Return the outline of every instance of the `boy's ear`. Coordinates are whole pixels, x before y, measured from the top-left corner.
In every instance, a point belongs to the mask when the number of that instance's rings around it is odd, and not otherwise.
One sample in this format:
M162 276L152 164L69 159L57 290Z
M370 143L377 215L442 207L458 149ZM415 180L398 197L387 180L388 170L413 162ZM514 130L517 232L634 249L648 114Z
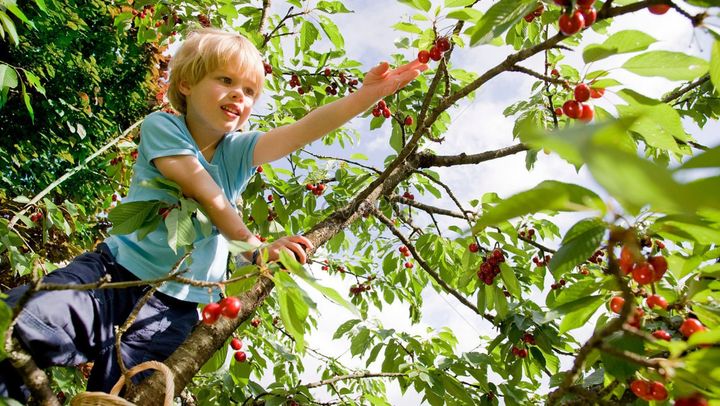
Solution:
M179 90L183 95L188 96L190 93L190 86L187 81L183 80L181 81L180 82L178 88Z

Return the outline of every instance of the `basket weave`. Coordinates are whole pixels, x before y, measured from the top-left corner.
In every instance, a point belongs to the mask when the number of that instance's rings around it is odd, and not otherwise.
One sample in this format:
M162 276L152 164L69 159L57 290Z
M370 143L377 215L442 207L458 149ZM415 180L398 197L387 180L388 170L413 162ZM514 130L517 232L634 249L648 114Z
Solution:
M81 393L74 397L70 403L71 406L135 406L135 404L124 399L118 395L125 383L126 379L130 378L138 373L148 369L154 369L160 371L165 376L165 394L163 406L173 406L174 384L173 375L169 368L163 363L155 361L146 361L131 368L126 374L121 376L118 381L112 388L110 393L98 392L87 392Z

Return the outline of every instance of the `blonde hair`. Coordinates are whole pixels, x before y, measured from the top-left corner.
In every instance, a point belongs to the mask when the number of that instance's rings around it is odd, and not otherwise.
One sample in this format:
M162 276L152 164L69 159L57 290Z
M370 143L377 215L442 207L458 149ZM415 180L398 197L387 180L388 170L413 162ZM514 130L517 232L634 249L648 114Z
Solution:
M248 73L257 85L256 95L262 92L265 77L262 56L255 46L246 38L240 34L212 28L206 28L191 32L171 60L169 66L170 75L167 96L173 107L182 114L186 114L187 106L185 95L179 89L181 83L185 82L190 85L196 84L208 73L220 67L228 65L232 62L239 61L239 65L232 68Z

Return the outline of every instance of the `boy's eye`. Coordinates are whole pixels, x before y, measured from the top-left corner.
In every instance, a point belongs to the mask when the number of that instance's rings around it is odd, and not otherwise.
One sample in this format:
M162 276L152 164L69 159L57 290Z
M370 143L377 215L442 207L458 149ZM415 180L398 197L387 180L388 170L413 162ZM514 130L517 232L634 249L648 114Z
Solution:
M231 84L233 80L228 77L221 77L220 79L222 83L229 84Z
M255 94L255 93L254 89L249 87L245 87L243 90L244 93L249 96L254 96Z

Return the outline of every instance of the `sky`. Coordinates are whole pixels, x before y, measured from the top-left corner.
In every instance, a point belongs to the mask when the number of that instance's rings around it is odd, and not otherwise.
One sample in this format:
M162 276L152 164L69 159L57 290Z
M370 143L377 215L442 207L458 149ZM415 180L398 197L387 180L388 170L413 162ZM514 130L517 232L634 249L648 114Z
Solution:
M534 78L520 73L503 73L481 88L474 102L465 102L450 111L452 123L442 144L433 144L432 148L439 154L475 153L515 144L512 138L513 119L504 117L502 111L509 105L529 95ZM543 180L551 179L584 185L600 191L585 168L578 171L555 156L540 154L535 169L526 171L523 153L481 165L438 169L444 182L450 185L462 201L478 198L490 190L504 197L531 188ZM344 35L348 57L362 62L365 71L397 51L393 42L405 34L393 30L391 26L401 20L406 20L416 11L398 2L382 2L363 0L347 0L343 2L354 13L332 16ZM461 340L457 351L468 351L483 343L478 336L495 334L491 326L452 297L426 289L422 322L414 326L409 323L407 306L395 304L384 308L383 312L371 311L370 319L397 330L425 336L428 328L450 327ZM688 21L672 10L665 15L656 17L645 10L617 20L610 29L611 33L626 29L640 29L659 40L649 48L687 52L708 59L712 40L700 30L693 30ZM349 355L349 341L331 339L339 323L354 316L344 309L327 301L307 287L323 312L318 316L319 328L306 338L312 348L321 349L327 355L338 357L351 367L364 368L364 361L351 359ZM354 148L344 150L315 143L307 149L313 152L348 158L352 153L359 152L376 159L369 162L378 167L382 165L382 159L392 152L388 144L389 125L369 133L369 118L357 118L349 124L361 133L359 144ZM593 69L611 69L612 77L647 95L657 97L680 84L657 78L642 78L617 68L629 56L616 56L594 64ZM508 47L482 46L474 48L457 48L453 53L453 66L480 72L500 62L510 52ZM402 394L395 382L386 380L390 402L394 405L420 404L422 396L411 391ZM718 146L718 123L710 123L702 130L689 122L690 133L705 145ZM313 269L322 284L332 287L345 295L352 281L325 276L321 271ZM314 368L319 364L308 357L303 382L313 382L320 379ZM415 195L423 203L450 208L455 208L447 199ZM563 62L583 70L581 52L568 52ZM609 91L598 104L609 109L621 99ZM542 72L543 59L536 57L521 63L526 67ZM578 215L554 219L565 229L578 220ZM283 1L274 1L272 8L273 13L284 13L288 7ZM593 33L586 35L583 45L602 42L602 38ZM581 342L591 334L587 328L572 332ZM571 360L565 359L561 370L567 369ZM440 217L442 228L451 223ZM539 302L544 304L544 295L536 294ZM378 371L380 366L376 363L369 370ZM417 50L408 50L410 58ZM446 21L448 27L453 21Z

